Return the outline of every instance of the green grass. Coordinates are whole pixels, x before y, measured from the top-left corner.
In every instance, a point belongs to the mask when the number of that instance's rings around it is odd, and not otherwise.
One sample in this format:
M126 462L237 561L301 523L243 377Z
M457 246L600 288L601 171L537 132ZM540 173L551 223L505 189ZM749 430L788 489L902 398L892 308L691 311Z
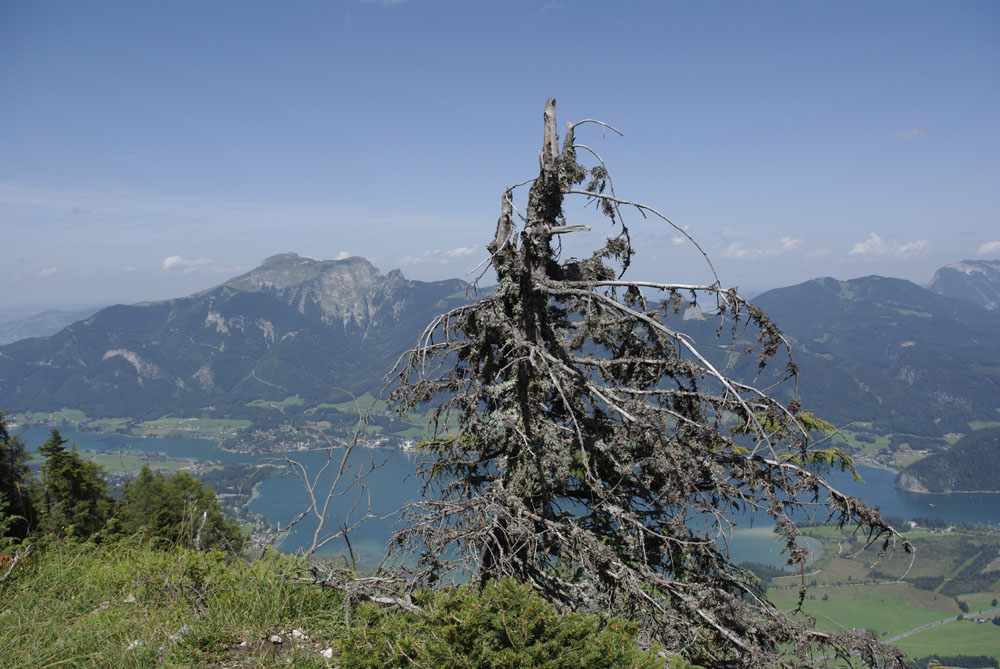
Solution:
M336 409L340 411L355 411L359 409L366 411L372 409L379 411L385 411L389 406L383 401L374 397L370 393L366 393L356 399L334 404L319 405Z
M246 406L265 408L272 408L277 409L284 413L285 409L290 406L301 406L306 402L297 395L287 397L279 402L259 399L246 403Z
M805 612L815 617L817 626L826 632L844 632L856 628L876 630L883 639L903 631L961 612L953 598L915 589L909 583L886 585L837 586L811 589L808 594L816 599L807 598L803 606ZM796 604L797 592L793 589L768 592L769 596L774 604L783 610L791 610ZM829 599L823 600L824 594Z
M986 592L982 593L973 593L962 595L959 598L967 603L972 613L979 611L1000 608L991 603L996 600L1000 605L1000 592ZM1000 634L1000 628L998 628L997 633Z
M932 533L922 528L905 533L916 547L916 557L910 565L910 556L900 552L877 562L875 549L870 549L852 557L859 545L851 542L852 533L832 527L805 528L805 534L823 541L825 554L806 576L806 582L817 584L808 590L802 610L815 617L817 628L834 633L858 628L875 630L882 640L927 623L958 615L961 611L957 599L966 602L971 612L993 608L992 601L1000 597L1000 583L994 583L988 592L960 594L956 597L932 591L918 589L910 582L887 582L905 574L907 579L957 574L983 550L994 550L995 541L989 534L979 531L954 531L946 533ZM950 623L924 631L893 644L911 656L983 654L1000 659L1000 629L993 624ZM797 603L798 577L782 577L773 580L767 596L781 609L789 612ZM873 574L873 565L882 575Z
M92 419L85 422L88 429L95 429L104 432L114 432L126 428L133 419L128 418L103 418L99 419Z
M125 453L119 454L107 453L85 450L80 453L86 458L104 467L108 474L135 474L144 466L148 466L154 470L158 470L168 473L173 473L181 469L190 467L192 462L188 460L158 458L151 454L141 453ZM39 452L33 452L29 458L29 466L35 469L39 468L47 461ZM218 468L217 464L201 468L205 471Z
M508 583L488 588L485 594L453 588L437 594L417 593L426 615L411 616L394 609L359 603L347 611L340 590L310 584L304 560L272 551L254 562L217 552L198 553L182 549L156 550L134 538L105 544L44 541L30 562L17 567L11 578L0 584L0 667L256 667L291 666L308 668L394 666L496 667L538 666L537 659L547 660L546 666L645 667L691 667L677 657L668 663L638 648L634 626L601 616L560 615L553 605L544 603L527 587ZM270 640L272 634L283 637L279 645ZM323 657L323 650L331 649L333 657ZM378 655L387 663L372 663Z
M336 406L332 404L328 403L320 403L304 411L307 415L316 413L320 409L332 408L336 408Z
M846 444L853 450L855 449L860 452L866 454L874 454L883 449L887 450L889 446L889 438L884 436L875 436L875 443L870 443L862 441L857 441L855 437L857 433L864 432L867 430L860 430L840 429L834 439L834 443L839 444Z
M393 433L392 436L405 439L421 440L429 438L431 436L431 432L429 428L421 427L412 427L405 430Z
M920 657L932 654L945 655L984 655L1000 657L1000 628L990 623L980 624L967 619L943 624L920 632L892 644L910 656Z
M176 417L168 417L142 423L132 431L138 436L179 436L197 438L215 438L226 435L230 435L237 430L251 425L252 421L244 419L174 418Z
M152 469L169 473L173 473L185 467L189 467L191 463L186 460L175 460L167 459L161 460L151 459L142 455L100 453L84 452L84 456L102 466L110 473L122 473L133 474L139 471L144 466L148 466Z
M87 421L86 414L82 411L74 409L65 408L55 412L26 412L13 416L13 422L26 422L33 423L51 421L56 423L77 424L82 423Z
M241 560L229 560L221 553L163 552L133 542L107 547L85 544L51 545L39 551L38 559L0 587L0 664L13 667L88 666L141 667L164 666L202 666L226 663L230 666L265 666L289 663L298 667L330 667L334 664L319 654L342 634L343 608L339 592L293 583L291 576L302 573L302 562L280 554L251 564ZM293 642L288 633L294 628L303 630L310 639ZM271 634L282 634L286 642L278 646L266 641Z

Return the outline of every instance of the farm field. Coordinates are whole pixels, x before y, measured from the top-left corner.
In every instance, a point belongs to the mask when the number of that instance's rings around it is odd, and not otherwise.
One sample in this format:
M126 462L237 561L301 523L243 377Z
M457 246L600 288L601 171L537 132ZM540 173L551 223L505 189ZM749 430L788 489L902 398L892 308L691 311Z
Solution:
M1000 554L1000 536L995 531L964 529L932 532L917 527L906 535L916 549L915 558L900 552L880 560L876 546L863 550L859 539L850 532L828 527L806 529L809 535L823 541L824 554L807 572L805 579L809 587L800 617L813 616L818 629L833 633L867 629L912 657L970 655L987 655L1000 660L1000 627L989 621L999 613L1000 577L997 559ZM767 595L780 609L791 612L797 605L799 576L773 578ZM947 621L897 639L898 635L937 621ZM984 623L975 620L979 611L988 611L979 617Z

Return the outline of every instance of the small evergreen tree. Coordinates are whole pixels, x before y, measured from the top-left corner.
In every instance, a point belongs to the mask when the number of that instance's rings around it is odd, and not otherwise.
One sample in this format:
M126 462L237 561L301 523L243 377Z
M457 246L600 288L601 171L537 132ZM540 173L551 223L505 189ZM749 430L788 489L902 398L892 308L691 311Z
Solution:
M74 443L69 450L64 446L69 442L61 436L58 430L53 429L48 440L38 449L45 459L42 469L41 491L37 496L39 505L39 524L42 529L56 535L82 539L91 537L106 525L114 507L102 467L82 457Z

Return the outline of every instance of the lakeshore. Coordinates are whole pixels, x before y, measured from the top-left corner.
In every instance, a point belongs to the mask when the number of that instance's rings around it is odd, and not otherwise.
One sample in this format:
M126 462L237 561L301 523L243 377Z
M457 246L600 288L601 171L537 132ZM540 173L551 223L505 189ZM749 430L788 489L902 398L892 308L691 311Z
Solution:
M996 504L996 493L959 493L931 494L910 492L893 487L895 471L860 463L857 470L865 482L854 481L849 472L830 471L829 481L843 493L860 498L886 515L910 519L918 517L940 518L955 524L965 522L1000 528L1000 509ZM420 498L420 483L413 475L419 454L394 448L358 448L353 455L355 464L377 464L377 468L365 482L368 494L364 500L366 520L352 535L352 545L365 547L363 553L377 561L395 527L395 521L391 515L407 502ZM193 470L198 462L256 464L263 460L260 454L227 451L211 440L182 437L141 438L114 433L82 432L63 426L61 434L84 450L115 454L126 451L161 454L169 459L189 461ZM255 487L248 509L266 517L271 526L283 528L308 505L308 496L295 478L276 474L260 481ZM781 543L774 539L770 524L758 523L746 526L741 522L727 541L738 561L747 560L782 566ZM268 454L272 457L285 455L302 463L308 472L317 472L327 459L327 449ZM282 550L294 551L311 542L315 527L303 521L283 542ZM18 429L33 452L46 440L51 427ZM349 513L357 497L339 499L330 509L336 517ZM339 540L328 544L327 554L339 555L347 551L344 543ZM359 519L357 508L350 518Z

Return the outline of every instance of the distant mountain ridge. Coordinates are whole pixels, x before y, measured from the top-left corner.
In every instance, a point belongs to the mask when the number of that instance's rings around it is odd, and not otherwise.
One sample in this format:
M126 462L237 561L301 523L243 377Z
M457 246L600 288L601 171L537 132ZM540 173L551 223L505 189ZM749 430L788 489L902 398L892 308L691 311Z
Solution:
M1000 309L1000 260L966 260L959 263L943 267L936 272L929 286L931 290L942 295L965 300L989 310Z
M87 318L95 313L100 308L96 308L68 310L51 309L26 316L12 316L0 317L0 345L32 337L41 337L53 335L70 323Z
M436 282L409 281L397 270L384 275L362 257L322 262L288 253L267 258L257 269L188 298L105 308L87 320L73 324L51 337L23 340L0 347L0 391L6 411L46 411L69 407L82 410L92 417L151 417L205 413L212 416L249 417L256 411L247 404L256 400L279 401L295 394L311 404L345 400L345 391L362 393L380 385L381 380L400 354L412 345L416 335L436 313L467 300L467 283L456 279Z
M901 279L871 276L845 281L822 278L765 293L754 300L793 341L795 359L800 368L799 386L805 407L840 425L855 421L872 421L881 433L897 432L937 436L950 432L967 432L969 420L997 420L1000 400L1000 312L985 310L965 301L948 298Z
M245 418L270 425L306 411L309 419L341 419L330 406L354 394L379 393L386 373L436 314L473 299L465 282L456 279L429 283L408 280L397 270L383 274L363 258L321 261L287 253L270 257L254 270L186 298L107 308L49 337L23 340L0 347L0 408L11 411L54 411L68 407L82 410L91 418L109 417L156 418L164 415ZM873 432L935 437L969 430L969 421L1000 421L1000 310L988 310L899 279L871 276L845 281L821 278L767 292L754 299L790 339L800 372L799 391L805 408L839 426L858 421L871 422ZM728 348L714 341L718 322L693 319L678 323L719 366L728 365ZM751 382L758 372L751 355L726 372ZM756 383L767 386L768 371ZM790 393L790 383L775 392ZM281 403L294 396L295 406Z

